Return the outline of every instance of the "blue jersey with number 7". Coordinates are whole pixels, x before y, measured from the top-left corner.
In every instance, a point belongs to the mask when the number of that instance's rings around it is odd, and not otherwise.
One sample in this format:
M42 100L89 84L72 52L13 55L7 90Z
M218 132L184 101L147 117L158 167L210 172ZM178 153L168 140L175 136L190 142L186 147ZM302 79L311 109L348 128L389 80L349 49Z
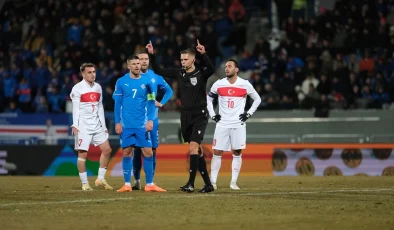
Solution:
M144 128L147 120L153 120L155 116L155 91L153 90L155 86L150 80L149 78L141 77L137 79L131 78L129 72L122 77L118 79L116 83L115 90L112 97L115 101L115 110L114 108L115 123L121 123L123 128Z

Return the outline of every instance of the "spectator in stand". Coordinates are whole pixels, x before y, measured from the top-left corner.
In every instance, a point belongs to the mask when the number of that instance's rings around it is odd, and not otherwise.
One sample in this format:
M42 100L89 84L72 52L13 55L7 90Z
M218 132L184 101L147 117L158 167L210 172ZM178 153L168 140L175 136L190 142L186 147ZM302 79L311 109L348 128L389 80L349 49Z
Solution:
M166 1L153 7L158 11L151 11L152 5L160 1L138 1L138 4L127 4L127 1L67 1L63 0L55 1L44 0L42 4L37 5L35 1L27 1L21 5L14 1L6 1L0 15L0 107L3 111L11 100L18 102L17 108L23 106L19 101L21 94L17 94L21 81L30 86L30 97L35 99L31 106L31 111L45 111L49 103L50 110L54 106L56 111L65 111L65 96L70 85L79 82L81 78L76 70L82 62L100 63L97 72L97 80L113 88L118 77L128 70L117 63L125 63L126 57L138 51L143 50L146 43L151 39L157 49L157 61L167 68L180 67L178 52L190 46L190 42L198 38L209 51L208 55L218 68L223 60L235 55L239 61L244 53L249 52L253 58L254 64L249 59L245 60L244 71L238 74L243 77L253 76L252 81L256 89L265 89L265 85L269 83L271 88L278 93L278 97L268 97L259 109L273 109L294 108L286 105L289 101L297 109L301 108L309 89L310 73L314 76L313 84L317 92L327 95L327 100L332 108L387 108L394 107L394 7L388 0L370 1L366 4L361 1L351 1L337 0L332 10L322 9L317 17L310 15L305 19L294 14L288 18L280 18L279 29L270 27L272 23L258 25L262 30L256 34L254 23L266 20L252 21L255 14L265 10L263 1L219 0L202 1L200 5L193 1ZM162 109L166 111L179 109L179 94ZM49 84L53 84L60 99L50 93L41 98L40 92L47 89ZM247 34L255 34L258 38L256 42L247 38ZM273 72L276 76L274 82L268 80ZM276 106L281 100L286 106ZM269 93L262 90L261 97ZM164 60L162 56L170 56ZM70 81L64 79L69 76ZM269 102L270 106L263 106ZM363 89L366 84L368 89Z
M28 113L31 112L31 89L29 83L28 83L26 78L23 78L19 84L18 90L17 93L19 96L19 106L24 113Z
M21 114L22 112L18 107L17 109L16 103L14 101L10 101L9 104L8 108L6 108L4 112L6 113L10 113Z

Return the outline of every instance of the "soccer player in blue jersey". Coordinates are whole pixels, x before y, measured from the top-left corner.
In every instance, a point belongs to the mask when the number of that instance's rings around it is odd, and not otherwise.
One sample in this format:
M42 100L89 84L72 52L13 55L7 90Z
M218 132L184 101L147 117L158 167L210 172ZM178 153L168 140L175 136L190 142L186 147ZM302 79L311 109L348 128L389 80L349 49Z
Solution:
M153 157L153 172L155 172L156 164L156 150L158 146L159 142L159 125L158 108L164 106L173 95L173 91L164 79L160 76L155 74L153 70L149 69L149 56L146 51L142 51L137 54L139 58L141 65L141 70L140 75L149 79L155 86L153 90L156 96L159 90L164 90L164 95L160 102L156 101L155 104L156 104L155 117L153 121L153 128L151 132L150 130L150 135L152 143ZM140 172L142 167L142 161L141 157L142 155L142 151L140 147L134 148L133 161L133 174L135 179L135 183L132 189L135 190L141 190L140 176Z
M127 59L127 65L130 72L117 80L113 97L115 104L114 114L115 118L115 132L120 135L120 143L123 150L123 159L122 163L125 185L116 191L121 192L132 192L130 180L131 180L133 147L142 147L142 152L144 155L144 169L146 176L146 184L144 190L148 192L163 192L167 191L153 183L153 159L152 144L149 133L153 128L153 122L155 115L155 98L154 89L155 85L151 82L149 78L141 77L140 73L141 65L138 56L132 56Z

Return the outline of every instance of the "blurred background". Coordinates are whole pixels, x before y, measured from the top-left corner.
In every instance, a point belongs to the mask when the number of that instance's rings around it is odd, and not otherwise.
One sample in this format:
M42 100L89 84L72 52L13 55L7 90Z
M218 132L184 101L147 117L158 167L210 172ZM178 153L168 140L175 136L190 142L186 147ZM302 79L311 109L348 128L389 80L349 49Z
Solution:
M207 91L217 79L224 77L224 63L229 58L236 58L240 64L239 76L250 81L263 99L257 113L248 121L247 136L248 143L308 143L387 144L394 143L394 74L394 0L193 0L6 0L0 7L0 144L5 145L65 145L74 143L69 130L72 108L69 95L74 84L81 80L79 65L84 62L97 63L97 82L102 85L107 124L111 133L110 140L112 145L119 146L118 136L114 135L113 111L114 103L111 97L116 80L127 72L126 57L141 50L151 40L157 52L159 62L164 68L180 67L179 50L196 46L196 38L204 45L210 58L216 67L216 73L208 80ZM160 136L161 143L177 144L182 142L179 132L179 94L177 82L168 80L175 94L161 111ZM211 143L214 131L214 123L209 123L203 143Z

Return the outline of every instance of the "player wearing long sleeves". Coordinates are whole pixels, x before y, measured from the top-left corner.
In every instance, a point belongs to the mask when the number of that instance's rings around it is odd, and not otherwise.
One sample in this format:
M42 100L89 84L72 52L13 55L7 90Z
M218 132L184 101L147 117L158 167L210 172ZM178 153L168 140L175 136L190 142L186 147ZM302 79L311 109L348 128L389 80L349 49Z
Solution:
M140 60L141 66L141 71L140 75L149 79L156 86L152 89L157 96L157 91L161 90L165 91L162 99L160 102L156 101L155 117L153 121L153 128L150 132L151 142L152 140L153 162L153 172L155 172L156 164L156 150L159 144L159 119L158 112L159 108L164 106L172 96L173 92L171 88L161 76L155 74L153 70L149 69L149 56L147 52L144 51L137 54ZM141 190L140 177L140 173L142 166L142 152L141 148L137 147L134 149L133 164L133 175L135 179L135 183L132 188L134 190Z
M108 132L106 127L103 104L102 101L102 87L97 83L95 83L96 75L96 66L91 63L84 63L80 68L83 80L75 85L72 89L70 96L72 100L73 108L73 116L72 133L75 137L75 148L78 152L78 158L77 165L82 185L82 190L87 191L91 191L92 189L88 182L86 168L86 159L90 144L93 144L99 147L102 153L100 159L100 167L98 173L98 177L94 184L97 186L101 186L108 190L114 189L105 181L106 168L108 164L110 156L112 150L108 141Z
M206 93L206 84L208 79L214 72L214 67L205 51L205 47L197 41L197 45L196 49L201 59L202 64L202 68L197 68L194 64L196 56L194 50L188 49L181 51L181 59L182 69L163 69L158 66L155 59L153 46L151 42L146 46L150 55L153 69L156 73L166 78L176 79L180 88L181 110L181 130L184 141L189 143L190 166L189 175L189 181L184 185L179 188L185 192L194 192L194 184L197 170L199 170L204 181L205 185L199 192L205 193L215 191L210 181L205 159L202 150L201 142L203 138L208 121Z
M132 164L133 148L138 146L142 148L142 152L144 155L144 169L146 176L146 184L144 190L148 192L152 191L159 192L163 192L167 191L153 183L153 159L152 144L149 132L153 129L153 121L155 117L155 96L154 89L155 85L151 82L149 78L141 77L140 72L141 65L138 56L132 56L127 59L127 65L130 72L117 80L113 97L115 104L114 115L116 124L115 129L116 133L120 135L120 143L123 150L123 159L122 163L125 185L116 191L121 192L132 192L130 180L131 180Z
M213 85L207 97L208 106L207 107L210 117L217 123L214 134L213 145L214 154L211 163L211 181L215 189L217 189L217 178L221 165L222 155L224 151L232 151L233 155L232 168L232 177L230 185L230 189L237 190L241 189L237 186L237 181L242 164L242 149L246 149L246 120L251 117L258 107L261 102L261 99L259 95L248 81L238 77L238 64L235 60L231 59L226 62L225 68L226 78L216 81ZM247 96L249 96L253 99L253 103L250 109L246 113L244 110ZM216 98L218 98L219 114L215 114L212 101Z

